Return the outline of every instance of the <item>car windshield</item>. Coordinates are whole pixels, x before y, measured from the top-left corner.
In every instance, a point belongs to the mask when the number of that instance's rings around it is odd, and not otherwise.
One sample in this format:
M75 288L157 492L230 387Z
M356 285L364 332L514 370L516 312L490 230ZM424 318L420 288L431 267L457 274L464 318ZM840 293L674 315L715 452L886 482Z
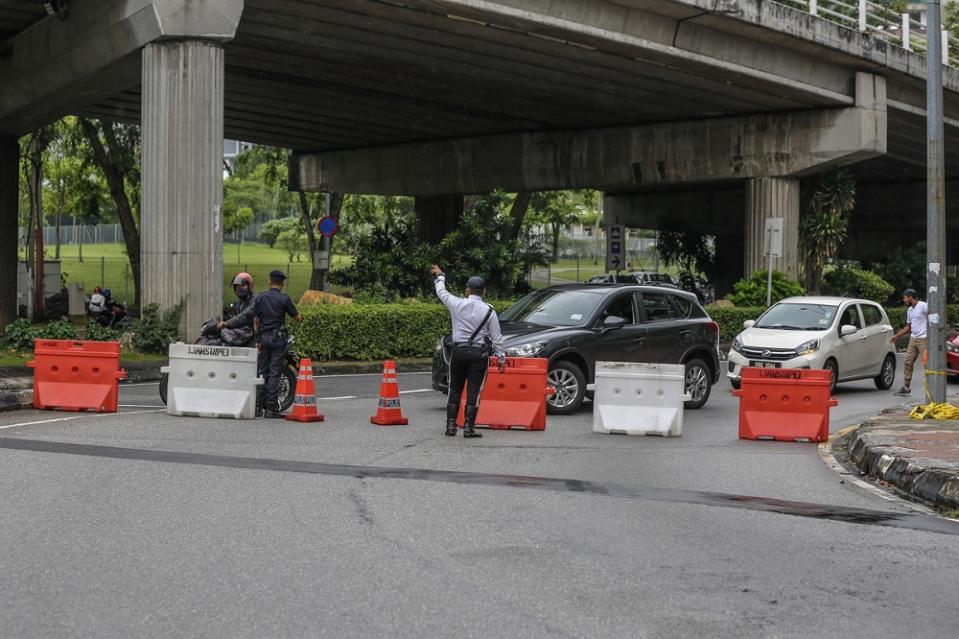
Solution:
M833 323L838 307L829 305L802 303L780 303L769 309L759 320L755 325L756 328L810 331L825 330Z
M525 322L549 326L573 326L581 324L591 318L604 296L585 291L565 290L544 290L532 293L521 299L500 316L501 320L509 322Z
M664 283L672 283L671 278L666 274L654 273L649 275L649 279L651 282Z

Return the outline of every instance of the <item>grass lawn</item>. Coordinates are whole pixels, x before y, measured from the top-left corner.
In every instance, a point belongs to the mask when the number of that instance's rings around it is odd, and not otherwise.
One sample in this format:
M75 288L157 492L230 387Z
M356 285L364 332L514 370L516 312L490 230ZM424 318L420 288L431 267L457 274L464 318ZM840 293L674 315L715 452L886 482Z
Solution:
M78 247L74 245L61 246L61 268L67 282L82 282L88 295L97 284L112 289L114 297L120 301L131 300L133 296L133 285L128 261L122 244L83 245L83 262L79 261ZM256 290L264 290L268 285L268 273L276 268L286 271L289 278L287 290L294 300L298 300L309 284L311 265L307 254L301 255L301 261L288 262L288 256L284 251L261 244L224 244L224 301L230 301L233 297L231 286L232 279L237 271L247 271L253 276ZM333 255L333 267L337 268L349 265L351 257L343 255ZM53 255L53 247L47 247L48 258Z

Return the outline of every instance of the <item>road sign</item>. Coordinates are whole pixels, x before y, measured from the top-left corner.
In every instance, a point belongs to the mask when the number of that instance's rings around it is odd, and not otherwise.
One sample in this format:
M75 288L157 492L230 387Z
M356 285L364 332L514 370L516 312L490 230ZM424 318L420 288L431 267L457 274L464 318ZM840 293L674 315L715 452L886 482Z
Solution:
M766 255L777 258L782 257L783 249L783 240L784 218L779 217L765 219Z
M315 269L322 270L329 270L329 251L323 250L318 250L314 252L314 258L313 263Z
M338 228L338 224L336 220L330 216L326 216L319 220L317 224L317 229L321 236L326 238L334 236L337 232Z
M607 271L618 271L623 269L625 264L625 228L621 225L609 225L606 227L607 241L606 266Z

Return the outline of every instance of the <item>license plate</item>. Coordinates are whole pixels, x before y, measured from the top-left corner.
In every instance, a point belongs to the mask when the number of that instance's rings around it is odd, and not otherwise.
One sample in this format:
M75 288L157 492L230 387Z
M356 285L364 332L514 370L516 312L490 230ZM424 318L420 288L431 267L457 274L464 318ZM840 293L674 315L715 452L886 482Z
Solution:
M781 363L772 362L751 361L749 366L755 368L781 368Z

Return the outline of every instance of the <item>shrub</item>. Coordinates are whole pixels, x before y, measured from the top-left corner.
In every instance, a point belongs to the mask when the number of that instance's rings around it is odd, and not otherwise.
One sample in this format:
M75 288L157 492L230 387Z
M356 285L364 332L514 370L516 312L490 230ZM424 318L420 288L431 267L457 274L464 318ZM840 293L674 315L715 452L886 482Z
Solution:
M71 323L64 321L54 321L41 327L37 333L36 337L42 339L77 339L77 334L76 327Z
M729 308L720 306L710 305L704 308L710 316L720 326L720 341L724 343L731 342L743 329L743 323L748 320L756 320L766 310L764 306L758 307L741 307Z
M755 271L749 279L741 280L734 285L734 292L727 298L738 307L766 307L768 271ZM771 302L775 303L788 297L805 295L805 291L801 285L791 280L782 272L774 271L772 279L772 293Z
M33 349L33 343L38 334L38 330L31 327L30 320L21 318L14 321L7 325L4 330L4 341L11 348L18 351L29 351Z
M303 322L292 327L292 331L296 338L296 350L308 356L323 360L338 359L373 360L403 357L428 357L432 355L438 339L450 331L450 317L446 308L438 303L419 303L415 304L343 305L310 305L302 308ZM492 302L497 311L505 310L510 303Z
M104 326L92 320L87 326L84 332L84 339L92 341L116 341L120 338L120 333L113 329Z
M851 265L845 264L824 275L822 288L824 294L863 298L882 304L886 303L895 290L893 286L877 274Z
M183 302L167 310L161 314L157 304L151 304L145 307L142 312L142 318L133 323L133 345L139 351L145 353L167 353L169 344L179 339L179 325L183 307Z

